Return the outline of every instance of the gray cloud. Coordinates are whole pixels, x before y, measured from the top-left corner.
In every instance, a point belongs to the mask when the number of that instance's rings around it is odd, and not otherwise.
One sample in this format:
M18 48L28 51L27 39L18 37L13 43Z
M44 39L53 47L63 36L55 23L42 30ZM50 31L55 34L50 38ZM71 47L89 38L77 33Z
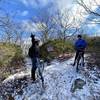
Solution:
M61 9L65 8L70 7L73 0L19 0L26 6L39 7L43 7L49 4L50 3L54 4L57 8Z

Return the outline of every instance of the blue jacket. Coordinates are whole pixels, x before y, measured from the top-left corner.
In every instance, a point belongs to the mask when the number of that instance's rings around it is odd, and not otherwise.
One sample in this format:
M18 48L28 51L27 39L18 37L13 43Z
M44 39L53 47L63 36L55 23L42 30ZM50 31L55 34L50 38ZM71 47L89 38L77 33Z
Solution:
M87 45L87 42L86 41L82 39L78 39L75 43L75 48L78 49L85 49Z

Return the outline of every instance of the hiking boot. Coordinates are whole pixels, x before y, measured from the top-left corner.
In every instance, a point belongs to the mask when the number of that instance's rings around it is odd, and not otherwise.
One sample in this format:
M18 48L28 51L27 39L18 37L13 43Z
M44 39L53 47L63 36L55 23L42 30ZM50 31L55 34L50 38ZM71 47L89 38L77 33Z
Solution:
M35 80L33 80L32 83L36 83L40 81L37 79Z
M85 64L85 63L83 63L82 65L84 68Z
M75 66L75 63L73 63L72 66Z

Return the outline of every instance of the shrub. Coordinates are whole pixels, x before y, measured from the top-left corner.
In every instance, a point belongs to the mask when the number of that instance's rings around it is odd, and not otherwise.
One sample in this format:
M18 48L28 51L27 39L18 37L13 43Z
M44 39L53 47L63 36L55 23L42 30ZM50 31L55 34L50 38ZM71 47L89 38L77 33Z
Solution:
M21 68L24 63L23 64L24 58L24 56L23 58L21 47L17 45L8 43L0 43L0 70L1 68L0 76L0 80L2 76L3 80L5 78L12 73L12 69Z
M91 54L91 57L89 58L89 62L92 63L93 63L93 62L91 62L91 59L94 59L94 64L95 65L100 66L100 37L88 37L87 40L88 43L87 52ZM92 65L93 65L93 64L92 64Z
M73 46L71 42L69 41L65 41L58 39L54 40L50 40L42 45L40 48L40 54L43 59L52 59L58 56L63 53L72 52L73 50ZM52 46L54 50L55 51L49 52L47 51L47 47L50 46Z

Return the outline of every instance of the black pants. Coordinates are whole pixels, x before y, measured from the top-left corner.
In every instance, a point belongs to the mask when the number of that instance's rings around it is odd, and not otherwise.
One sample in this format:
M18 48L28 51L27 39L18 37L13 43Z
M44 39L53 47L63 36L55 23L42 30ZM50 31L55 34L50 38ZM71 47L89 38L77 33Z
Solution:
M35 73L37 68L32 67L31 72L31 77L34 82L36 78L35 77Z
M36 63L37 64L36 58L32 58L31 61L32 59L32 63L31 76L32 80L35 81L35 74L37 67Z
M79 54L79 52L82 52L82 56L83 62L84 64L84 51L77 50L76 53L75 57L74 64L75 65L77 58Z

